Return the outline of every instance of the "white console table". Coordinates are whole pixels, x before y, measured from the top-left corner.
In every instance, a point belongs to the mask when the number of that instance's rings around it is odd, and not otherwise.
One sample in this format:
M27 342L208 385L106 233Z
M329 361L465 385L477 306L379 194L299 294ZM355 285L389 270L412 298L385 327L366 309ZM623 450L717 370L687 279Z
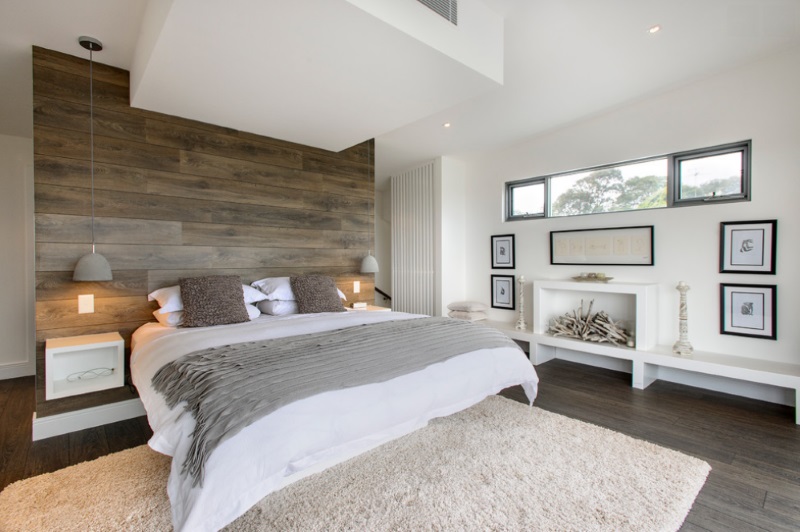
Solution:
M770 385L793 390L795 399L795 422L800 425L800 365L781 363L715 353L696 351L690 356L676 356L669 346L657 345L657 285L634 283L592 283L544 280L533 282L534 317L533 330L519 331L510 323L488 321L484 323L500 330L513 339L530 343L530 359L535 366L557 357L561 349L630 361L631 386L643 390L659 378L659 368L669 368ZM594 311L605 310L614 320L625 320L635 332L635 348L602 343L589 342L546 334L550 319L579 307L582 298L586 309L590 300L595 299Z

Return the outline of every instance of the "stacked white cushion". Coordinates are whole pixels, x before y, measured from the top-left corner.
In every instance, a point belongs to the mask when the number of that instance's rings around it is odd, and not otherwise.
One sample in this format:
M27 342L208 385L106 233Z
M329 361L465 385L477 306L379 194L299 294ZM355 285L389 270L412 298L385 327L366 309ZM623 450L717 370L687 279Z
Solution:
M176 327L181 325L183 321L183 303L180 293L180 286L176 285L155 290L148 295L148 301L157 301L160 307L159 310L154 311L153 314L160 324L171 327ZM265 300L266 296L260 291L252 287L243 284L242 287L245 306L247 310L249 319L252 320L260 316L261 312L254 304Z

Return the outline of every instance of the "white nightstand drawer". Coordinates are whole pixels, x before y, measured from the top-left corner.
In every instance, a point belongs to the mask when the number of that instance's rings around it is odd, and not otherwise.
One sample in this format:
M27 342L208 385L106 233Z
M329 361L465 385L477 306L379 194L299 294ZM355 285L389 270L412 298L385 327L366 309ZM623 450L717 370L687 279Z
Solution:
M46 400L53 399L124 386L124 341L118 332L109 333L49 339L46 341L45 356L45 388Z

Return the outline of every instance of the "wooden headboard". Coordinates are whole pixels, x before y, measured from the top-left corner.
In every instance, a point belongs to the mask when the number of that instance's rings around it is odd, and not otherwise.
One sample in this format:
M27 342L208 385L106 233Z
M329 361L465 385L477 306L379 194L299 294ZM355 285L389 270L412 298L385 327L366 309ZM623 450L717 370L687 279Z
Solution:
M132 392L122 388L50 401L44 401L44 342L47 338L119 331L128 345L132 331L152 318L156 305L147 301L149 291L176 283L180 277L216 274L238 274L246 284L262 277L316 272L333 276L350 301L373 301L374 276L358 273L361 260L374 246L374 193L372 140L336 153L130 107L128 71L94 63L95 237L98 251L110 261L115 279L109 282L81 283L71 281L76 260L90 251L91 235L89 113L89 66L86 60L34 46L33 60L36 264L37 417L128 399ZM94 314L77 313L77 294L95 294ZM361 293L353 295L353 280L361 280Z

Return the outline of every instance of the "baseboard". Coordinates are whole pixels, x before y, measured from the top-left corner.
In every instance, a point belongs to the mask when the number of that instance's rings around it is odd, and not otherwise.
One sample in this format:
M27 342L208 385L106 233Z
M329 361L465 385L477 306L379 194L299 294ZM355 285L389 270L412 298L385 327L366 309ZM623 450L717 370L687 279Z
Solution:
M32 437L33 441L49 438L55 436L111 423L145 415L145 411L141 400L137 398L61 414L38 418L34 411Z
M20 363L16 363L0 365L0 380L10 379L35 375L35 369L31 367L31 364L27 362L22 362Z

